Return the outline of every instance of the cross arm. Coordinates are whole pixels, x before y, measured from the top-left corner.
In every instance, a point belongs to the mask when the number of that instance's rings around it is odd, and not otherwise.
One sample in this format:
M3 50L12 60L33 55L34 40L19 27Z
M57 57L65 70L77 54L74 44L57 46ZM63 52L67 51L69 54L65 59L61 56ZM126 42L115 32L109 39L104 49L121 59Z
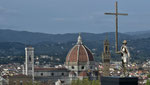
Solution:
M116 15L116 13L103 13L106 15Z
M103 13L106 15L123 15L127 16L129 14L123 13Z

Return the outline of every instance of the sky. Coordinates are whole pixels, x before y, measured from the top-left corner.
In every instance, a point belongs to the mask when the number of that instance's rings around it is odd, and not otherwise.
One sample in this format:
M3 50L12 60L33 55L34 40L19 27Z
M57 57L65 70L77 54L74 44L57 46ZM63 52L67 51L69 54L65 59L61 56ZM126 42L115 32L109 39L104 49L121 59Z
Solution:
M105 15L103 14L106 12L115 12L115 1L117 0L0 0L0 29L9 29L23 31L40 32L45 33L56 34L71 33L84 32L97 33L110 32L114 32L115 30L115 16ZM127 13L130 15L126 16L119 16L119 32L128 32L143 31L150 30L150 4L150 0L118 0L118 9L120 13Z

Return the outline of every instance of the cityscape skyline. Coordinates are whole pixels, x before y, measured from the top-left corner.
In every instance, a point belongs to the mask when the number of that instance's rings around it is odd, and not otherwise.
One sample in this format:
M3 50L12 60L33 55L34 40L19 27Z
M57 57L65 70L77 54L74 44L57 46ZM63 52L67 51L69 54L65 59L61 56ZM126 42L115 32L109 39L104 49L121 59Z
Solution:
M13 0L1 0L0 3L0 71L0 85L68 85L150 85L150 54L149 50L150 36L150 24L149 19L150 17L149 6L150 1L130 0L123 1L123 0L81 0ZM119 16L121 15L129 15L127 16ZM112 16L105 16L107 15L114 15Z

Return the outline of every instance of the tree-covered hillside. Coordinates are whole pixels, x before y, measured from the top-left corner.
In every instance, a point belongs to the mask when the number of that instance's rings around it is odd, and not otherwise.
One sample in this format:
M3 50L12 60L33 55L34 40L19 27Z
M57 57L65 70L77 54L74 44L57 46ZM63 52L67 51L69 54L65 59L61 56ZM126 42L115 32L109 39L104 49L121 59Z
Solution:
M29 45L34 47L35 49L35 54L36 56L45 55L53 56L56 58L60 58L62 63L64 62L67 54L72 47L76 44L78 35L77 33L69 34L57 34L50 36L52 34L33 33L27 32L23 32L15 31L13 32L9 30L5 30L5 32L2 32L0 29L1 34L0 35L0 63L9 63L16 62L23 63L24 61L24 48ZM112 60L118 60L120 59L119 55L116 55L114 51L116 49L114 48L115 42L114 44L115 38L115 34L112 32L108 33L97 34L89 33L81 33L82 38L83 40L83 44L90 48L92 52L95 57L95 60L100 60L101 53L103 52L103 42L106 38L106 35L108 35L108 39L110 43L110 47L111 55ZM150 51L149 53L150 47L150 37L148 38L135 38L134 34L132 35L125 34L121 33L119 33L119 45L120 47L122 42L125 38L128 42L128 46L132 57L132 60L141 61L142 63L142 61L147 59L150 58ZM15 33L16 33L14 36L12 35ZM36 38L36 39L33 38L37 37ZM27 34L29 33L30 35ZM8 39L11 38L10 40ZM6 35L6 39L5 37Z

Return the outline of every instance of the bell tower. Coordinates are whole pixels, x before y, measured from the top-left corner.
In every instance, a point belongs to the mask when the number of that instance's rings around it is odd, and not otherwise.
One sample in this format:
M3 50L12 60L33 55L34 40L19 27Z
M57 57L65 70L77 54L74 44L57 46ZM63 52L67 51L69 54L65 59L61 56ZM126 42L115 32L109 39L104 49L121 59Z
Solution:
M110 66L110 55L109 46L109 42L107 38L104 42L104 50L102 54L102 58L103 72L103 76L109 76L110 72L109 70Z
M34 77L34 48L30 46L31 47L26 47L25 50L25 75L30 75Z

